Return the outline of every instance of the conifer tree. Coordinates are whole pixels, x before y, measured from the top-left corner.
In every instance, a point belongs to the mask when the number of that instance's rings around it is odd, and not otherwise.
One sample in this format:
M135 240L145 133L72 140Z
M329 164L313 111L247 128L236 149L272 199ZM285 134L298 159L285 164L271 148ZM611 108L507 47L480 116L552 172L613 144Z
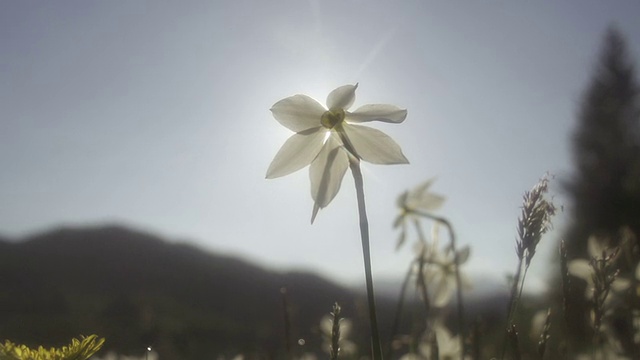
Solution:
M614 242L621 227L629 227L636 235L640 237L640 109L639 88L635 76L633 63L629 55L624 38L616 29L610 29L606 35L604 44L595 73L584 95L578 115L578 123L573 138L573 152L575 167L573 175L564 185L571 202L571 222L565 235L569 256L586 254L587 238L592 235L610 236Z
M572 137L574 169L573 174L563 185L570 202L570 216L567 228L563 235L569 260L580 257L588 259L587 243L590 236L595 235L602 239L610 238L609 246L619 245L621 229L628 228L635 234L635 239L624 251L624 261L618 261L624 276L633 278L633 270L640 259L637 240L640 235L640 88L635 77L633 61L630 57L624 37L616 29L609 29L605 36L603 46L592 78L584 94L577 115L577 125ZM588 317L590 306L584 296L586 284L576 280L572 284L566 306L567 335L577 342L590 338ZM616 326L618 336L627 350L633 333L624 316L616 316L624 320ZM560 304L563 297L557 292L556 298ZM560 272L554 280L559 281Z

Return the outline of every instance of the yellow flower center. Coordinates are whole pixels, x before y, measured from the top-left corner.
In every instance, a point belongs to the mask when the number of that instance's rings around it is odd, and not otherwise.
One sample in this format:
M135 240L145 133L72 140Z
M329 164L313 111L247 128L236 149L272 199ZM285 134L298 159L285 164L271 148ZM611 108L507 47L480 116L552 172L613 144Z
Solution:
M330 129L334 128L335 126L339 124L343 121L345 117L345 113L343 109L339 108L337 109L331 109L328 111L324 112L321 118L321 123L325 128Z

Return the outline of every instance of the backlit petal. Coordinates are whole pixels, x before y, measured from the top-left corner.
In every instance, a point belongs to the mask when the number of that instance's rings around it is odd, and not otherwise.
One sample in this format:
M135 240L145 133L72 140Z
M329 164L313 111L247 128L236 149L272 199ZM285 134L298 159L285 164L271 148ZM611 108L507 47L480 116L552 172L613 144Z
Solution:
M338 141L332 136L330 136L316 158L311 164L310 169L311 193L312 197L319 208L323 208L327 206L337 194L340 188L342 180L348 167L349 162L347 154Z
M434 306L438 307L442 307L448 304L452 297L453 292L452 285L448 279L444 278L437 283L436 289L434 293Z
M358 122L379 121L391 123L400 123L404 121L407 115L407 111L396 106L387 104L368 104L360 107L353 112L347 113L346 120L352 122Z
M428 191L429 188L435 180L435 178L431 178L409 191L406 202L406 206L412 209L431 211L436 210L441 207L445 200L443 196L429 192Z
M396 251L403 245L406 239L406 228L403 223L403 225L400 234L397 240L396 247Z
M320 126L320 122L322 115L326 110L323 106L311 97L304 95L294 95L281 100L275 103L271 109L272 113L276 120L286 127L295 132L299 132Z
M349 141L359 156L365 161L376 164L407 164L408 162L401 149L395 141L381 131L371 128L363 126L344 123L342 127Z
M424 193L421 197L416 199L412 199L408 203L415 209L420 209L430 211L436 210L440 208L443 204L446 198L440 195L432 193Z
M401 194L398 197L396 201L396 206L400 208L400 209L404 209L406 207L407 199L409 195L409 193L410 192L406 191Z
M462 249L458 250L458 265L461 265L465 263L468 259L470 255L470 248L467 244L467 246L462 247Z
M568 270L571 275L581 278L589 283L593 282L592 276L593 272L593 268L590 266L588 261L583 259L576 259L578 260L573 260L568 263Z
M338 108L343 109L347 109L352 105L355 100L355 91L357 88L358 84L354 85L346 85L339 87L334 90L328 95L326 103L329 109L334 109Z
M590 256L593 257L601 257L603 256L603 252L606 248L599 242L597 237L593 235L589 237L588 242L588 251Z
M612 284L611 285L612 289L619 292L625 291L631 286L631 282L629 279L621 278L616 278Z
M310 164L320 151L323 145L324 138L326 134L322 127L321 127L292 135L283 145L278 152L268 168L266 178L275 178L287 175L296 171Z

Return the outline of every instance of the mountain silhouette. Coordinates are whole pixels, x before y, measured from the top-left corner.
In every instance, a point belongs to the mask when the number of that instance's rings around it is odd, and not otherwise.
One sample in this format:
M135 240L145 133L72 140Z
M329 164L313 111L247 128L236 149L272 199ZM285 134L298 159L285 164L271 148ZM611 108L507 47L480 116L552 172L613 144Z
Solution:
M365 310L360 308L360 295L310 273L298 272L283 273L262 268L232 257L217 255L183 243L172 243L153 235L116 226L86 228L61 228L21 239L0 240L0 340L8 339L30 345L60 346L81 334L97 334L107 339L104 351L111 350L127 354L141 354L150 345L165 359L192 359L215 358L220 355L232 356L238 353L284 357L285 341L283 296L280 289L286 286L286 301L291 329L290 338L294 352L318 351L322 338L317 327L321 317L329 313L334 302L340 302L346 316L357 316ZM298 345L298 339L304 339L304 346Z

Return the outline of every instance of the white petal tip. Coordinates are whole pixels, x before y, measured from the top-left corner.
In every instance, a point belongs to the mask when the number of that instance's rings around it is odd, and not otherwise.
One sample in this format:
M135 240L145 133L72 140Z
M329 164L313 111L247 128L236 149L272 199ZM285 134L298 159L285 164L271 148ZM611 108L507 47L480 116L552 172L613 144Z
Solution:
M312 212L311 223L312 224L313 224L316 217L320 208L318 204L316 203L314 203L314 207Z

